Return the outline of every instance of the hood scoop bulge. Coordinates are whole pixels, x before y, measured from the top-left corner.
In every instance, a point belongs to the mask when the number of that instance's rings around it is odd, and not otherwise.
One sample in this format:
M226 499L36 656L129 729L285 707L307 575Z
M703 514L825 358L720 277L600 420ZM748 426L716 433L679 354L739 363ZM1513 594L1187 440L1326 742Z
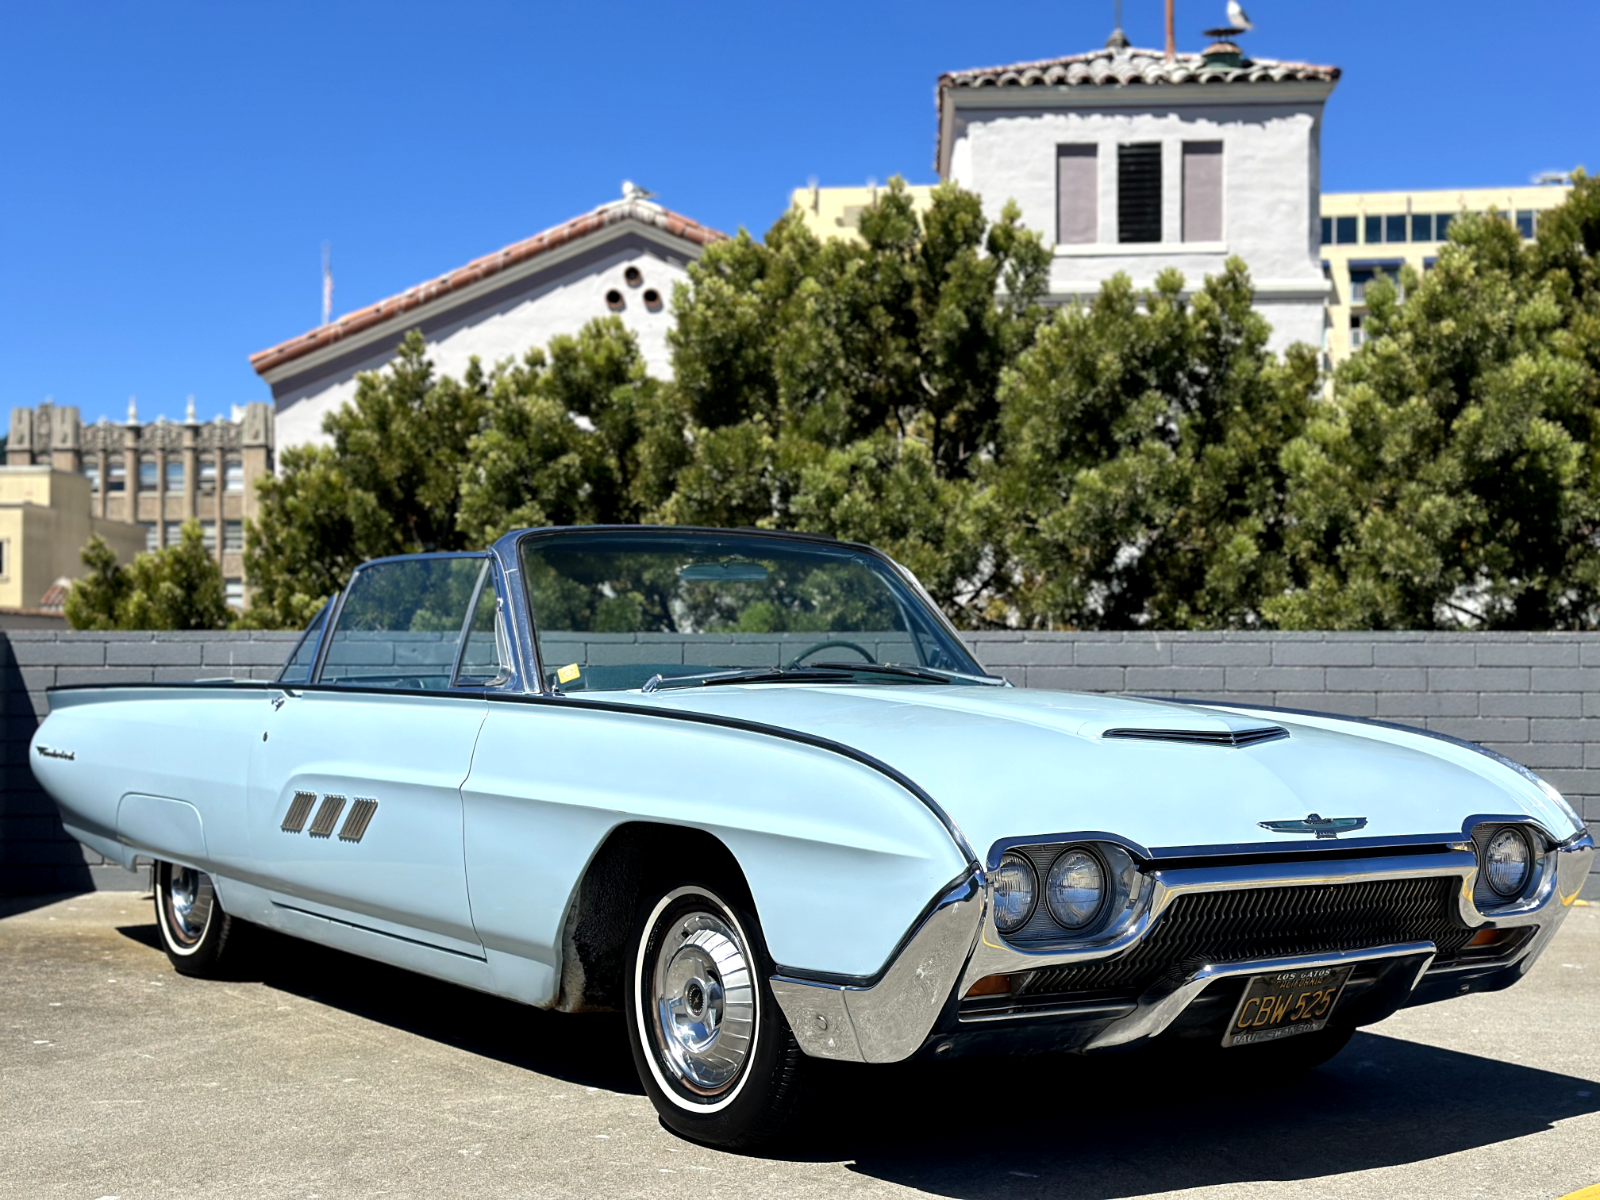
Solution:
M1101 735L1103 739L1122 740L1157 741L1242 748L1289 737L1288 730L1278 726L1263 726L1236 730L1198 730L1150 728L1115 728L1107 730Z

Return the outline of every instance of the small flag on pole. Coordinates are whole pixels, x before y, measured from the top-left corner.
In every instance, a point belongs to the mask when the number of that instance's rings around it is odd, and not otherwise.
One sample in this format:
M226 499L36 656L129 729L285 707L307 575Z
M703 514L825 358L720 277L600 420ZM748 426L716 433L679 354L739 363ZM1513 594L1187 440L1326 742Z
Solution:
M331 266L331 248L330 243L324 241L322 249L322 324L326 325L330 322L333 302L334 282Z

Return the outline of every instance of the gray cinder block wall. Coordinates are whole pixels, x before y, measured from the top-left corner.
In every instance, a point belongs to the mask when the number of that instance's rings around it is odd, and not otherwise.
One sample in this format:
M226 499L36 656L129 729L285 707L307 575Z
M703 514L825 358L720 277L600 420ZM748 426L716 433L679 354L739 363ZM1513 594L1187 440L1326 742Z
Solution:
M1019 686L1190 698L1278 706L1385 719L1481 742L1539 771L1570 798L1600 840L1600 634L1355 634L1217 633L1028 634L1007 632L968 635L978 660ZM140 879L86 852L62 832L53 805L36 785L27 758L28 740L47 710L46 688L58 684L110 681L151 682L219 677L269 678L288 654L297 635L289 633L101 633L16 631L0 635L0 715L3 719L3 790L0 794L0 892L22 893L140 886ZM1600 900L1599 871L1584 895Z

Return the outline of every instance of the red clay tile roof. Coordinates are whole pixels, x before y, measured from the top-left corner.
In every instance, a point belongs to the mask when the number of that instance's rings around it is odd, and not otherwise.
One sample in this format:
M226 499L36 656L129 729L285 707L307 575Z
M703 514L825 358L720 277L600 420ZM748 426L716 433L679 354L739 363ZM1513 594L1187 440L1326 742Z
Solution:
M464 266L391 297L345 315L321 327L250 356L251 367L260 374L428 304L491 277L521 263L630 219L659 229L703 247L728 236L646 200L626 199L601 206L586 214L470 262Z
M938 87L941 92L950 88L1053 86L1103 86L1153 84L1308 81L1337 82L1341 73L1338 67L1304 63L1245 58L1239 67L1207 65L1200 54L1178 54L1174 62L1167 64L1163 51L1132 48L1120 50L1104 48L1086 53L1012 65L947 72L939 77Z
M59 613L63 611L66 597L72 585L72 581L68 579L59 579L48 588L39 601L39 610L48 613Z

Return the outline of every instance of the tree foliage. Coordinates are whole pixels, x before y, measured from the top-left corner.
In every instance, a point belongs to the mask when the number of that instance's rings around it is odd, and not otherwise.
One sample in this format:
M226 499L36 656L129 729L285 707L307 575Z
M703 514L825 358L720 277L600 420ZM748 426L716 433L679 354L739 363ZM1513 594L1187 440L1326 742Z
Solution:
M1420 278L1410 269L1368 288L1367 342L1336 375L1334 403L1318 413L1283 456L1291 488L1290 588L1263 603L1272 620L1286 627L1350 629L1503 628L1593 628L1600 620L1600 289L1595 256L1600 244L1600 185L1584 178L1563 207L1543 216L1537 242L1526 246L1509 222L1492 215L1458 219L1432 270Z
M99 536L92 537L81 553L89 572L69 589L64 612L73 629L108 630L212 630L227 627L230 617L220 568L204 544L198 521L184 522L180 544L137 555L131 565L123 567L111 547Z
M807 530L879 545L912 569L958 624L1042 628L1592 628L1600 621L1600 191L1582 178L1565 206L1543 215L1535 245L1496 217L1458 219L1433 271L1368 289L1367 343L1327 381L1308 346L1274 355L1242 262L1200 282L1167 271L1146 292L1115 276L1093 300L1052 312L1043 304L1050 254L1009 205L991 222L974 195L945 185L921 212L897 180L861 215L860 239L817 240L793 212L758 240L744 233L708 248L673 296L672 381L651 378L633 336L613 317L486 370L474 361L459 380L437 377L415 332L385 370L361 377L353 402L327 420L328 446L286 450L246 539L256 624L302 625L364 558L410 551L481 547L512 528L548 524L656 522ZM118 611L117 576L100 564L80 586L84 611Z

